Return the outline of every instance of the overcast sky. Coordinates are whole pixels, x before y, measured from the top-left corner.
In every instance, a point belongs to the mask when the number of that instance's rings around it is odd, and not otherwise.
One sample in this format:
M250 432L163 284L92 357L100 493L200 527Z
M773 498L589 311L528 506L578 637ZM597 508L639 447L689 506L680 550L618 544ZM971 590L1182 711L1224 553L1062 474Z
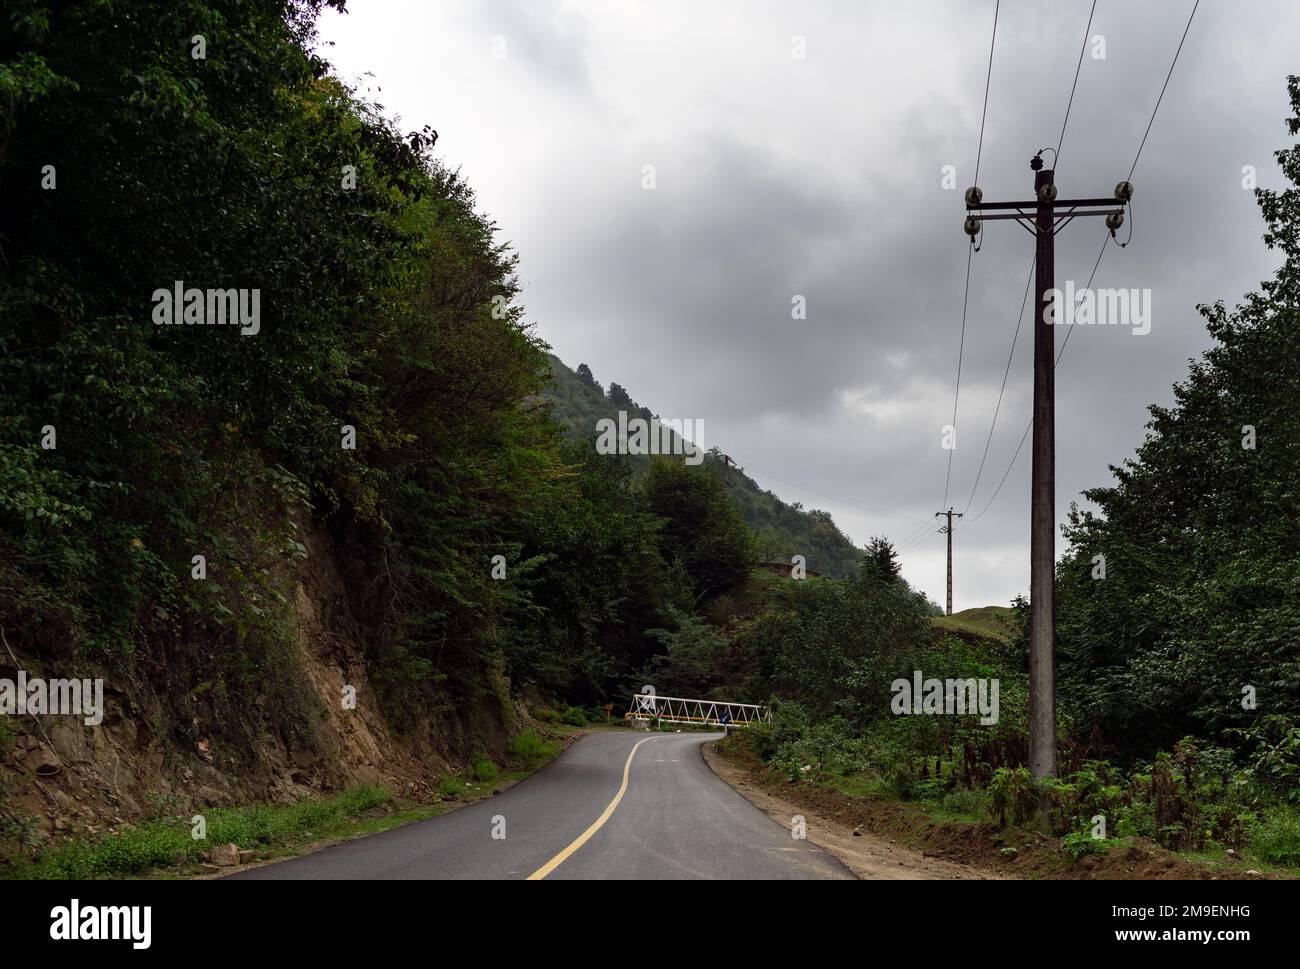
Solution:
M409 130L432 124L446 162L463 169L482 207L520 254L524 304L539 333L571 367L585 361L605 387L613 380L661 416L704 420L704 444L719 446L781 498L828 510L858 544L879 533L904 544L904 576L940 603L945 595L943 537L909 541L943 504L948 455L940 431L952 418L967 251L962 190L974 181L994 0L879 2L444 0L349 0L349 14L322 17L324 51L344 79L361 82ZM1138 337L1129 326L1076 328L1057 372L1057 513L1062 520L1082 489L1109 483L1108 465L1122 461L1143 438L1147 404L1170 402L1172 384L1209 342L1195 304L1221 299L1231 305L1270 275L1279 261L1261 242L1263 226L1241 170L1253 164L1263 188L1282 183L1272 152L1286 145L1286 73L1299 71L1300 3L1202 0L1135 175L1132 245L1108 247L1093 285L1151 290L1151 332ZM1012 222L989 223L973 265L949 503L970 517L955 530L955 609L1006 602L1028 589L1029 443L983 516L1029 420L1032 330L1023 325L983 476L971 498L1029 272L1033 237ZM1099 0L1056 175L1061 197L1107 196L1128 172L1193 4L1191 0ZM1031 196L1030 156L1058 141L1091 0L1003 0L999 17L979 182L990 202ZM1056 282L1084 286L1107 231L1096 218L1075 220L1057 236ZM807 320L790 319L794 295L806 297ZM942 188L945 165L956 167L956 190ZM646 165L654 166L655 189L643 189Z

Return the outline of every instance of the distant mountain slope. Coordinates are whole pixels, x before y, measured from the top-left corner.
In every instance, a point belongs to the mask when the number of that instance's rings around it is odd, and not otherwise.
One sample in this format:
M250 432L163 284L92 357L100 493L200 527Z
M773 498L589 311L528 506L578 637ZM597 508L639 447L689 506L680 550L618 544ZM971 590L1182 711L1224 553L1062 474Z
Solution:
M800 504L788 504L771 492L762 489L735 465L729 470L729 492L749 525L759 537L761 556L768 561L789 563L794 554L804 555L808 569L841 579L854 573L863 551L837 528L829 512L805 509ZM553 404L553 413L570 438L596 438L598 420L617 417L619 410L627 412L629 418L640 417L650 421L655 415L651 410L636 403L622 386L612 382L605 390L584 364L575 371L554 355L550 356L553 378L546 395ZM713 449L704 458L704 466L720 475L726 474L720 452ZM634 464L647 464L647 457L632 456Z

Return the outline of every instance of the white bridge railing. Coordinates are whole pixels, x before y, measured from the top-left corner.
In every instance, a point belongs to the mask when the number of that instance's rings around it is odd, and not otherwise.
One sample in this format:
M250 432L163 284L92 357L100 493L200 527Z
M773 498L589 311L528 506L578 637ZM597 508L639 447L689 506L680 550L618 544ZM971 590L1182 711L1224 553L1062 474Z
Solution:
M632 704L625 716L625 721L646 720L655 720L660 722L739 727L772 722L771 710L759 705L661 696L651 693L633 694Z

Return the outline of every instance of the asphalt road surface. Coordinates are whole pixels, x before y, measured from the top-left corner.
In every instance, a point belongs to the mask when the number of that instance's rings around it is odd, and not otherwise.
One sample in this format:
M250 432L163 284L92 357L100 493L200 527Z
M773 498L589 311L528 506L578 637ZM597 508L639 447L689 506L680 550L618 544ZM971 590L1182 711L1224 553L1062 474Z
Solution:
M669 734L628 731L590 734L574 744L554 762L509 790L444 815L331 847L309 855L228 875L235 879L717 879L849 879L854 876L835 859L767 817L716 776L703 761L700 744L722 735L694 733Z

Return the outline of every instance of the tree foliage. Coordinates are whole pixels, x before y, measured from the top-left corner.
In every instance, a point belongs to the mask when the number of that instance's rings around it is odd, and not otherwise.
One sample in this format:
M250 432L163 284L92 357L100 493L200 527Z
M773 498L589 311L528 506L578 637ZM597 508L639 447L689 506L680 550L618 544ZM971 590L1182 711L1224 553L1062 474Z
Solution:
M517 303L516 257L479 210L467 182L435 157L436 131L401 132L382 110L337 80L315 49L314 22L323 0L102 3L16 0L0 25L0 251L0 623L30 656L135 672L134 684L166 697L175 731L262 692L291 689L292 590L309 547L338 571L345 589L330 621L367 644L369 672L396 721L530 684L592 702L663 648L652 634L701 594L742 579L750 558L747 532L707 471L661 473L647 490L634 484L626 464L565 440L546 397L551 359ZM152 323L153 293L175 285L260 291L260 330ZM195 554L206 556L206 579L190 577ZM285 719L306 717L281 696ZM46 427L57 432L57 447L41 447Z
M1300 542L1295 506L1300 495L1300 147L1276 155L1290 188L1256 192L1267 227L1265 242L1284 256L1276 275L1231 312L1221 303L1199 307L1215 343L1174 389L1173 405L1150 407L1149 433L1133 458L1112 469L1116 483L1084 492L1100 511L1072 510L1067 532L1071 547L1059 565L1058 631L1063 694L1086 718L1130 750L1146 751L1192 733L1220 740L1245 733L1264 745L1279 739L1278 725L1300 718ZM1292 135L1300 133L1300 79L1289 79L1294 115L1287 124Z

